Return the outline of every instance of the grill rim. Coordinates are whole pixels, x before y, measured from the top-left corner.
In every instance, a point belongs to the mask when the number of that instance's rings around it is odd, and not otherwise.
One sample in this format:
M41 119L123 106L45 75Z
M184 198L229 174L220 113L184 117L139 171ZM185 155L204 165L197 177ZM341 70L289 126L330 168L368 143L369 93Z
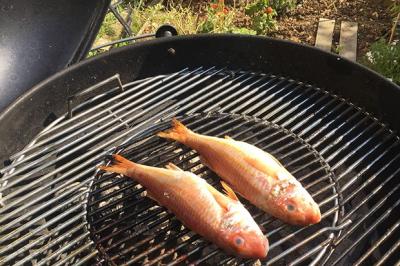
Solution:
M233 70L233 65L254 71L271 72L303 81L347 98L356 105L366 107L367 111L384 122L389 124L395 130L400 131L400 122L397 118L395 112L397 104L400 100L400 87L377 73L357 63L352 62L337 55L326 52L313 47L282 40L278 40L266 37L228 34L204 34L169 37L139 42L90 58L59 72L43 81L21 96L0 114L0 125L6 125L0 134L0 160L5 161L8 155L24 147L43 127L39 127L51 112L59 116L66 112L66 101L68 96L92 85L99 80L105 79L116 73L120 73L122 82L127 83L131 80L174 72L186 67L193 68L200 65L205 66L226 66ZM172 55L167 50L172 46L177 52ZM317 69L325 75L314 75L313 69ZM188 53L197 57L185 58ZM280 56L280 54L289 54L290 56ZM153 64L153 70L148 64ZM271 49L275 53L268 53Z

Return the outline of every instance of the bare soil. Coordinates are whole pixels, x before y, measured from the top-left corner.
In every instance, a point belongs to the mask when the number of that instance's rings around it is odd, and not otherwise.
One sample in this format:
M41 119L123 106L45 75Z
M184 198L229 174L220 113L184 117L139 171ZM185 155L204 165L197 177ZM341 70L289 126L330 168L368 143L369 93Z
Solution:
M387 2L380 0L304 0L299 2L298 7L278 19L278 29L268 35L272 37L291 40L297 42L311 45L315 45L315 40L319 18L336 19L334 38L334 47L338 45L341 20L342 21L358 22L358 58L361 58L368 50L371 43L382 37L386 37L390 31L392 19L388 11Z

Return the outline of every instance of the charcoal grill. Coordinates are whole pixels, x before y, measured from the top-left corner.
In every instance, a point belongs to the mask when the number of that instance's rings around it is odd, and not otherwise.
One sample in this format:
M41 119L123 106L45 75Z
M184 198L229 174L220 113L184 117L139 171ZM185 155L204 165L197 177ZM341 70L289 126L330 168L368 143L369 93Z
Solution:
M6 164L1 170L0 264L77 265L87 264L110 265L166 264L233 265L250 265L258 262L234 258L185 228L166 210L145 197L141 186L129 179L97 171L95 167L108 162L107 155L118 152L137 162L160 167L170 161L199 175L219 189L218 178L201 164L195 152L179 144L155 137L153 133L168 128L171 117L178 116L189 127L197 132L217 136L227 135L253 144L275 155L312 194L320 206L323 218L321 223L307 227L288 226L269 216L242 200L269 238L271 249L267 259L262 264L285 265L349 265L379 265L398 264L399 240L399 192L400 151L398 131L400 124L396 116L396 103L400 98L398 87L374 73L339 57L312 48L266 38L224 35L205 35L166 38L135 44L86 61L62 72L35 87L1 114L1 155Z

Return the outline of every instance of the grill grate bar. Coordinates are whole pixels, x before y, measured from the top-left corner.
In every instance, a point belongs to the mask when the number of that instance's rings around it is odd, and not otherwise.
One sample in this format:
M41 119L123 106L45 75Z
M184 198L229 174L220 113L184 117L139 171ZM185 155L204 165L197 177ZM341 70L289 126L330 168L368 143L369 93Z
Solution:
M362 116L362 112L358 110L358 111L353 114L347 119L343 118L343 119L348 122L344 122L337 126L333 129L326 133L326 135L317 141L313 146L314 147L318 147L322 143L327 140L349 123L353 123L353 119L354 120L359 116ZM340 137L336 138L335 140L331 141L331 143L336 144L342 139L350 133L364 122L365 122L370 118L366 117L363 118L356 123L356 124L346 131L346 133ZM315 139L318 135L319 134L323 132L322 130L317 130L316 132L312 134L307 138L304 140L308 142ZM306 132L303 131L299 133L299 136L304 136L302 135ZM331 120L331 124L335 122L335 120ZM341 119L341 115L337 117ZM323 149L321 152L324 151ZM350 109L351 111L351 106Z
M385 203L388 199L400 186L400 185L397 185L384 196L374 207L370 209L369 214L363 217L362 216L363 220L360 220L360 223L368 217L368 216L374 212ZM384 186L378 186L364 199L352 210L343 217L347 218L354 214L354 212L379 192L383 187ZM396 172L391 175L388 179L391 178L400 172L400 168L396 170ZM343 236L336 242L340 243L344 238L344 236ZM350 231L345 233L349 234L353 231L349 230ZM356 229L356 226L354 226L354 229Z
M56 266L59 265L63 265L69 260L72 258L73 258L84 251L88 250L89 248L93 246L93 243L88 243L70 253L69 254L69 255L62 259L57 261L58 262L52 265ZM83 240L88 237L83 235L77 239L79 239L79 241ZM65 246L65 248L70 248L74 242L71 242L71 243ZM89 255L92 257L96 255L97 253L98 252L93 252ZM66 249L62 250L65 251ZM43 264L38 264L41 265ZM77 240L76 242L78 242Z
M47 135L52 132L75 121L76 120L104 106L108 106L110 104L114 101L124 96L126 96L130 93L140 89L161 77L156 77L138 85L119 94L103 102L98 105L83 112L69 119L66 119L66 116L60 117L59 120L65 119L60 123L56 125L48 127L44 134L39 136L41 140L28 148L22 150L16 153L9 158L14 159L25 154L30 151L51 141L56 139L61 136L72 132L78 132L76 129L83 125L88 124L92 120L108 112L108 109L104 109L100 111L89 117L77 122L66 129L62 131L49 136L46 138L42 138L43 135ZM114 105L109 108L114 108L135 98L137 96L136 94L120 101L115 105ZM153 84L142 90L147 91L155 87L157 85ZM166 79L168 80L178 75L179 72L172 75ZM155 84L161 84L164 80L163 80ZM127 84L123 87L129 86L131 84ZM101 121L105 118L100 118L99 121ZM104 117L111 117L111 115L108 115Z
M303 96L298 90L304 87L302 83L298 84L294 83L289 85L296 85L294 88L290 90L289 90L278 98L278 97L272 102L253 114L251 109L248 113L252 113L252 116L259 117L263 114L267 112L269 114L266 114L263 118L266 120L268 120L283 109L287 107L293 102ZM292 99L288 101L285 101L285 97L288 97L292 95L295 95L297 92L297 95ZM312 88L307 88L304 92L306 93L310 91L311 91ZM270 96L274 96L280 92L280 91L276 92ZM261 106L265 105L260 102L260 106ZM284 87L287 88L289 87Z
M195 235L191 237L187 240L180 244L176 246L176 248L170 250L164 254L160 256L159 256L155 259L154 260L149 262L149 265L153 265L160 261L162 259L181 249L189 243L193 242L199 239L200 237L199 235Z
M11 222L6 225L2 225L2 230L6 230L13 226L17 223L26 219L26 218L35 214L39 211L43 210L47 208L56 202L62 200L63 198L76 191L79 190L86 185L89 184L90 180L85 180L87 181L81 182L78 186L74 186L70 189L66 190L62 193L57 196L52 197L50 200L45 203L41 204L35 209L33 209L29 211L15 219L14 218ZM57 192L63 189L68 184L64 184L64 186L63 187L59 187L57 191L51 191L42 195L45 197L52 194L57 195ZM2 221L6 220L10 216L3 216L1 220ZM31 206L32 205L37 202L35 201L36 202L31 202Z
M136 248L140 247L141 246L149 241L153 239L157 236L159 236L163 233L165 233L169 230L174 230L182 226L179 224L173 225L172 223L163 228L158 234L154 236L150 236L140 241L125 249L118 254L110 258L112 261L117 260L120 255L125 255L127 254ZM172 217L166 216L162 217L164 218L158 220L149 226L150 229L157 226L161 225L162 227L162 223L166 222L170 218L174 218L171 216ZM110 246L105 249L107 251L112 249L116 247L126 241L135 238L131 236L127 236L120 241Z
M297 265L299 264L316 253L322 249L326 249L331 240L330 236L328 239L323 242L319 245L310 250L303 255L299 257L295 260L290 263L291 266L293 265ZM314 265L318 262L319 262L323 254L324 253L320 253L317 257L313 259L313 261L308 265Z
M375 228L387 218L390 214L400 203L400 199L396 201L394 205L386 210L383 215L382 215L367 229L360 235L356 238L358 239L352 243L347 250L344 250L340 257L334 261L332 265L335 265L345 257L351 249L352 249L362 241L367 235L371 233L371 231ZM365 217L364 217L354 225L347 233L354 230L357 227L361 224L361 222L365 220ZM400 188L396 185L396 189Z
M322 229L320 229L317 233L310 236L299 243L290 248L286 249L284 252L273 258L268 261L269 264L271 264L286 256L288 254L292 252L299 247L310 241L319 235L325 232L330 231L336 231L341 230L345 227L351 223L351 221L347 220L348 221L344 223L337 227L326 227ZM332 240L332 238L329 239Z
M244 93L243 89L238 91L242 92L243 90L243 93L239 93L241 94L240 96L237 92L231 95L233 97L228 97L220 100L218 103L211 106L204 110L207 111L205 112L210 111L220 105L220 109L223 113L224 112L231 109L231 108L244 100L248 99L250 97L254 96L255 94L260 95L269 95L266 93L272 90L272 89L280 84L284 84L284 80L280 80L276 77L270 76L271 79L266 82L260 86L256 87L245 93ZM277 83L266 89L262 90L261 89L268 85L272 84L277 81L279 81ZM266 74L269 75L271 74Z
M340 166L347 160L362 148L373 140L373 138L377 137L381 133L383 133L382 130L378 130L372 135L371 136L368 140L357 146L357 148L352 149L352 151L348 153L338 162L332 166L332 169L336 169ZM389 135L384 137L384 140L381 142L379 142L373 146L368 153L366 153L355 162L354 161L353 165L358 165L361 161L361 160L365 158L372 153L372 151L376 150L377 149L385 143L390 140L394 138L394 132ZM327 161L331 161L332 157L332 155L327 158ZM348 170L342 174L343 176L349 172ZM340 152L340 150L338 150L336 154Z
M317 115L323 114L323 112L328 111L328 113L334 110L327 109L330 105L334 103L340 102L338 98L333 98L324 104L323 101L328 99L329 94L322 93L322 96L317 100L316 100L314 104L307 107L298 107L303 110L297 115L296 115L281 124L286 127L287 126L294 121L304 115L306 115L305 117L301 118L301 121L297 121L296 124L291 127L291 130L294 132L299 128L303 126L306 122L310 122ZM318 120L309 125L301 131L306 132L313 128L316 123L318 123ZM276 124L277 123L283 120L282 115L273 120ZM293 106L289 111L293 113L297 110ZM300 104L306 104L308 99L304 99ZM318 105L319 109L312 111L312 108L317 108ZM309 114L307 115L307 111ZM296 106L302 106L298 105Z
M397 140L387 148L376 157L372 162L357 173L352 179L348 181L341 187L341 191L343 192L349 188L354 182L368 170L378 161L385 155L389 153L389 151L398 146L399 142L399 140ZM341 174L338 178L338 180L340 180L342 175ZM367 183L365 181L361 186ZM379 170L383 169L387 168L386 167L384 168L380 168Z
M327 98L328 98L328 95L318 90L314 91L311 95L304 99L300 102L296 104L291 108L278 117L282 120L285 118L285 122L281 124L284 127L286 127L296 119L298 119L301 115L305 114L308 110L316 106L321 102ZM297 114L292 116L286 120L286 119L289 115L295 113ZM269 109L264 108L264 112L267 112ZM264 115L259 115L264 119L266 119ZM275 123L279 120L273 119L274 123ZM300 108L302 110L296 113ZM309 105L305 106L306 103L309 103ZM315 100L316 97L319 100ZM275 103L274 101L272 104Z
M276 92L275 92L268 96L264 98L262 98L262 93L256 98L260 99L264 99L265 100L261 100L255 101L255 97L250 101L247 100L243 103L236 107L232 110L229 110L229 112L236 113L238 113L246 115L250 113L251 113L251 111L256 109L266 102L273 98L276 94L289 88L295 84L291 81L290 83L285 85L281 88L279 86L286 83L288 81L285 79L281 80L270 87L264 92L264 95L271 91L275 88L279 88ZM244 111L238 111L244 108L246 105L246 110ZM247 106L251 106L250 108Z
M4 254L5 252L6 251L16 247L18 245L25 241L29 238L37 234L48 226L50 226L59 221L60 221L69 215L76 211L77 211L83 207L79 205L77 205L57 216L57 217L50 220L45 224L38 227L28 233L17 239L0 250L0 254ZM13 253L14 255L19 254L20 250L16 251L18 252Z
M141 223L145 222L150 219L160 215L162 214L166 214L165 209L164 209L160 207L160 208L157 209L157 211L152 211L154 212L149 215L147 215L143 217L134 224L123 227L116 231L112 231L114 232L103 238L98 240L99 244L100 243L104 242L117 235Z
M392 165L394 161L398 160L400 157L400 153L399 153L391 160L381 168L375 173L373 174L358 187L348 196L343 200L344 205L346 203L357 195L363 189L367 186L373 181L385 170L391 165ZM394 178L396 176L393 174L388 178L387 178L381 183L380 187L382 187L392 180L393 176Z
M59 161L76 152L90 144L94 143L100 139L114 132L125 125L123 124L117 124L117 125L99 134L93 138L89 138L89 141L82 144L65 153L56 159L48 163L45 163L29 173L31 175L49 166L54 163ZM181 94L185 92L193 87L199 83L204 81L219 73L222 69L209 75L204 77L188 86L184 89L177 92L167 97L163 98L168 91L162 93L157 96L150 101L145 103L146 105L158 102L157 103L159 106L177 95ZM82 141L82 137L73 141L69 144L64 146L60 149L55 151L47 156L41 157L40 161L44 160L49 157L53 154L60 153L74 144ZM142 116L149 111L142 111L137 114L130 117L124 123L129 123ZM7 176L8 179L18 174L32 166L30 163L26 166L22 167L11 174ZM177 90L185 85L190 82L195 80L199 76L195 75L195 76L185 81L174 87L175 90ZM87 138L96 133L100 132L110 124L110 122L84 136L83 139ZM123 114L120 118L124 118L131 114L135 111L144 106L145 104L142 104L135 107L134 109L127 113ZM20 179L10 182L9 186L15 185ZM201 74L205 74L214 69L212 68L208 70ZM139 100L131 103L132 105L136 102L136 105ZM114 122L119 120L118 118L113 120ZM37 164L37 161L32 163Z
M188 105L184 107L183 111L188 110L188 114L194 113L198 111L203 109L208 103L213 101L221 96L233 91L237 88L253 79L257 79L250 84L245 86L245 87L249 87L262 81L266 79L267 77L268 76L263 76L260 78L256 78L258 77L249 72L245 72L245 73L226 83L218 90L213 92L214 95L210 95L206 98L201 96L201 100L207 99L207 101L197 101ZM239 82L240 78L244 77L247 76L244 80L240 81ZM201 102L201 105L196 103ZM234 82L237 81L236 85ZM232 84L234 85L230 86L228 86Z
M118 137L115 139L120 139L125 136L128 135L126 134L137 127L135 127L130 130L121 134L122 135ZM11 197L11 195L14 195L21 192L22 191L17 190L17 191L11 193L6 197ZM38 180L40 180L41 181L43 177L37 180L36 180L29 185L30 187L39 182ZM44 166L40 166L42 167L37 168L31 172L30 174L32 174L32 172L36 172L44 168ZM95 139L91 139L90 141L84 144L85 145L86 145L95 141ZM68 155L64 154L59 158L54 161L56 161L60 160L61 157L65 157ZM161 114L165 113L168 109L161 111ZM15 181L14 180L15 183L22 179L22 177ZM192 85L185 89L189 89L190 87L195 85L196 84L192 84ZM211 75L205 78L206 79L211 78L209 77L213 75L212 73ZM72 164L73 161L77 161L75 160L74 160L70 162L69 163L68 165ZM87 156L89 154L84 154L83 157ZM64 167L61 167L56 170L57 171ZM69 151L68 154L72 153L72 151ZM100 146L102 147L105 146L104 144ZM74 149L75 150L79 149L78 148L78 147ZM99 135L96 139L100 138ZM143 125L141 122L139 125ZM105 133L104 133L100 135L105 135ZM213 74L216 75L214 74L219 73L217 72ZM110 131L112 130L108 130L107 132ZM110 144L108 141L107 144ZM91 151L93 154L94 149L93 151ZM98 150L99 148L95 149ZM47 177L47 175L44 176Z
M370 247L368 251L363 254L354 264L355 266L358 265L359 265L369 256L386 240L400 225L400 221L399 221L396 223L387 230L383 236Z
M182 74L184 74L173 81L167 84L174 84L184 79L188 76L192 74L197 72L202 71L202 67L200 67L186 73L185 72L189 69L184 69L178 72L172 74L168 76L163 75L152 78L149 80L144 82L146 85L140 84L132 89L137 90L140 92L146 92L158 85L162 85L163 83L172 79ZM111 99L105 101L87 110L83 111L64 121L60 124L56 126L45 131L44 134L48 134L62 127L75 121L82 117L83 117L101 107L107 106L114 101L125 96L132 91L130 90L126 90L125 87L131 86L132 82L127 84L123 85L124 91ZM157 83L149 86L144 89L141 88L155 80L159 79L157 78L162 78ZM142 93L136 96L141 96L144 94ZM122 100L122 103L125 103L127 101ZM91 116L91 118L96 118L96 116ZM103 111L107 111L104 108Z
M26 257L22 260L13 265L15 266L24 265L24 263L26 263L42 253L43 252L49 249L53 246L68 238L73 234L84 228L85 227L84 223L79 226L75 227L72 229L66 232L62 235L56 239L45 245L40 249ZM63 224L57 228L57 231L61 231L64 228L83 217L86 213L81 213L74 219L69 220L67 223ZM33 244L28 245L30 246L24 246L25 250L29 250L33 245ZM50 235L46 235L39 241L42 241L49 237L50 237Z
M376 266L384 265L384 264L389 257L400 247L400 240L397 240L392 246L382 257L375 265Z
M87 262L88 261L91 259L92 259L98 254L97 250L95 250L93 251L89 254L81 259L77 262L76 261L75 266L86 265L88 265Z
M27 229L32 225L36 223L40 220L45 218L58 211L81 197L86 193L89 192L86 190L82 192L74 196L73 196L67 200L61 206L61 204L56 207L50 209L46 211L42 214L37 216L36 218L32 219L15 229L9 233L0 238L0 243L3 243L8 240L14 235L22 231ZM1 229L6 230L16 223L15 222L14 220L13 222L8 224Z
M271 78L271 74L269 73L254 82L239 89L235 91L231 90L227 91L223 94L219 95L220 96L225 96L225 97L221 99L215 104L205 109L204 108L204 112L209 112L218 107L221 108L221 105L227 102L233 103L237 97L238 96L242 94L244 94L247 96L259 91L263 88L276 80L275 78ZM267 79L268 78L270 79L269 80L255 87L252 86L254 86L260 82L261 82ZM228 92L232 92L233 93L228 94ZM246 90L250 90L248 91L246 93ZM197 109L200 110L200 108ZM263 92L265 91L260 91ZM189 112L192 113L194 112Z

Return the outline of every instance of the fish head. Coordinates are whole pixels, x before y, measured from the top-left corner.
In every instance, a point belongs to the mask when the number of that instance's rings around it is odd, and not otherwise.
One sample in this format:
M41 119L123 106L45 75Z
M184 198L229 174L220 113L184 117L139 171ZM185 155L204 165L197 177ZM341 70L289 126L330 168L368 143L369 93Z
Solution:
M266 257L269 249L269 243L267 239L263 234L261 230L254 220L245 208L241 206L240 210L225 216L222 229L224 237L224 241L226 249L229 252L244 258L262 259Z
M272 195L275 203L273 215L285 222L296 225L308 225L320 222L321 218L320 210L318 205L304 187L293 177L293 178L283 180L275 184L272 188Z

